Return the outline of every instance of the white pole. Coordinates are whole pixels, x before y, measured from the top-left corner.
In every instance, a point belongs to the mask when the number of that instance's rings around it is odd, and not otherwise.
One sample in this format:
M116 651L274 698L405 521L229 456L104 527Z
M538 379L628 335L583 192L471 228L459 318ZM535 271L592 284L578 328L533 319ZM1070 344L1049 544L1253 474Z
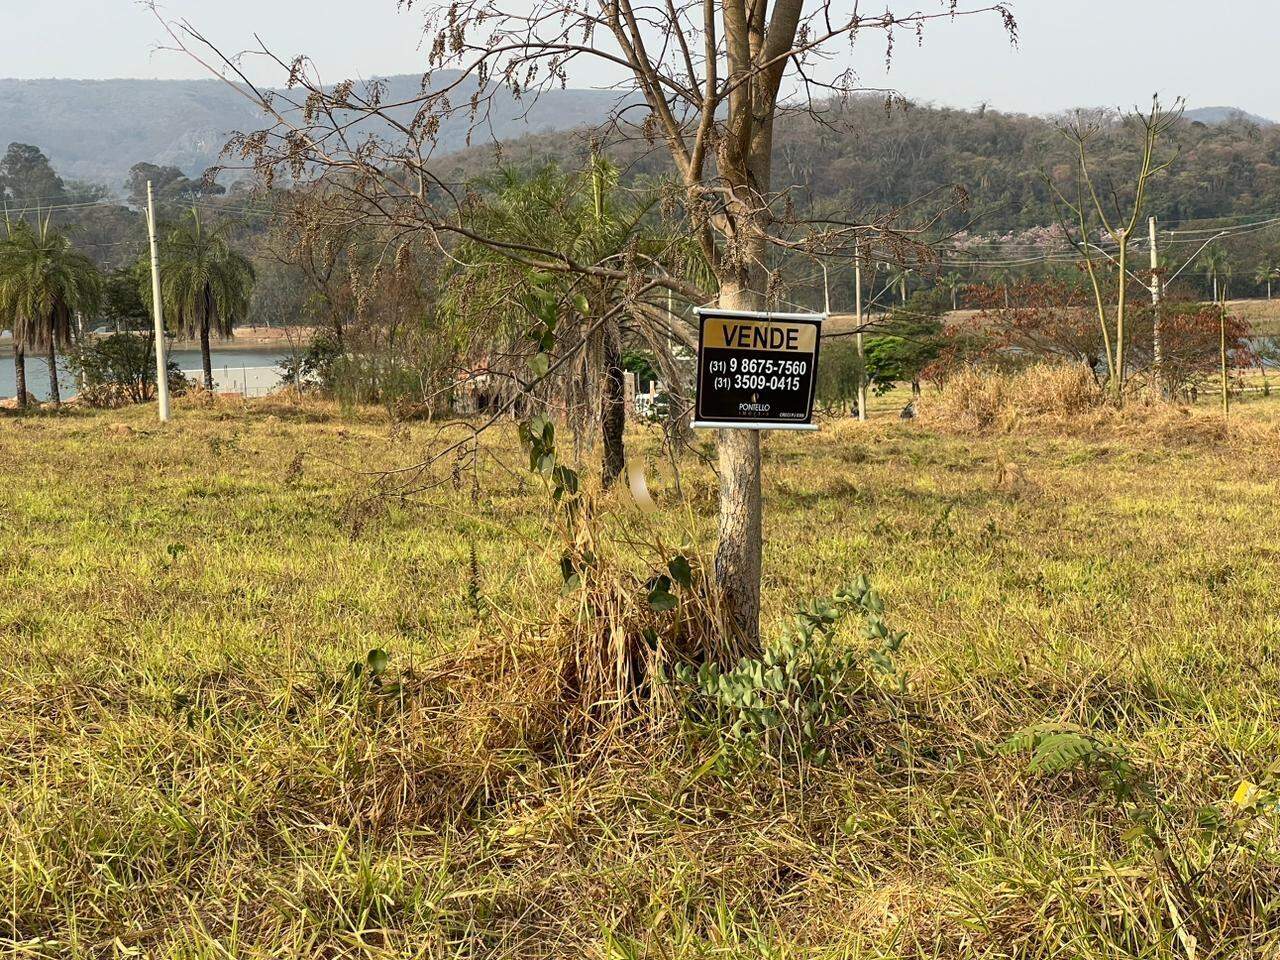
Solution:
M862 284L861 262L857 239L855 236L854 256L855 278L855 300L856 350L859 362L858 389L858 420L863 421L867 420L867 384L863 335Z
M155 349L156 353L157 387L160 422L169 421L169 396L162 301L152 184L148 180L147 187L147 219L150 242Z
M1153 305L1157 305L1160 301L1161 290L1158 274L1159 265L1157 247L1157 238L1156 219L1153 215L1149 220L1150 262L1151 273L1150 290Z
M1157 380L1160 384L1160 391L1164 396L1164 387L1162 379L1163 357L1162 330L1162 320L1160 308L1161 290L1157 244L1157 220L1153 215L1149 220L1150 266L1151 270L1150 289L1154 315L1153 322L1153 364Z

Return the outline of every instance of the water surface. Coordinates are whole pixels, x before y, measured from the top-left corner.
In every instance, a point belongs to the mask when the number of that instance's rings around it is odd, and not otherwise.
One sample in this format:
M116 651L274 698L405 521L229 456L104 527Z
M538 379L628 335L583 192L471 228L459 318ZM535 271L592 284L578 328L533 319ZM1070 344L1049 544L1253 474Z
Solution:
M239 392L251 397L265 395L280 384L281 373L278 365L289 355L287 350L276 348L248 348L220 349L214 348L211 353L215 389L221 392ZM26 364L27 388L37 399L44 400L50 396L47 359L28 356ZM176 362L188 378L200 383L203 377L200 350L184 348L170 350L170 360ZM14 366L11 352L5 349L0 355L0 399L13 397L16 391ZM59 383L62 399L69 399L77 393L75 378L60 361Z

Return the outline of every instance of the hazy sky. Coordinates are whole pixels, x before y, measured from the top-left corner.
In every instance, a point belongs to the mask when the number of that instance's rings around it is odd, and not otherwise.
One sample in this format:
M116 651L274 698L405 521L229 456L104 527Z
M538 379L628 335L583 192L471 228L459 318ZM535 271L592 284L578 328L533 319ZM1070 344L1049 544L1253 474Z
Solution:
M934 25L918 50L912 37L900 36L889 84L915 99L959 106L987 103L1002 109L1041 113L1078 105L1133 105L1159 90L1164 96L1185 95L1192 106L1231 105L1280 120L1280 74L1274 69L1276 40L1280 38L1280 2L1269 0L1021 0L1012 4L1020 26L1020 46L1012 49L994 17ZM165 9L171 17L186 17L229 51L251 47L255 31L282 54L307 53L319 61L326 79L419 71L423 57L418 47L420 15L398 12L396 0L166 0ZM152 15L133 0L0 0L0 77L197 77L201 68L179 55L155 49L163 36ZM885 84L882 42L869 37L859 41L854 63L868 85ZM264 82L276 79L261 63L248 71ZM600 77L581 76L577 85L599 83ZM915 0L922 9L945 0Z

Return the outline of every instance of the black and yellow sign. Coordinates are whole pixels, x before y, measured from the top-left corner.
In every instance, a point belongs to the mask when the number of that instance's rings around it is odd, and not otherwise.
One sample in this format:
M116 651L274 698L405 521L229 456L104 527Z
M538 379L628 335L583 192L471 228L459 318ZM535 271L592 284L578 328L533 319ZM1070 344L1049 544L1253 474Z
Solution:
M821 327L823 315L763 313L704 308L698 310L700 320L695 427L775 429L813 429L812 414Z

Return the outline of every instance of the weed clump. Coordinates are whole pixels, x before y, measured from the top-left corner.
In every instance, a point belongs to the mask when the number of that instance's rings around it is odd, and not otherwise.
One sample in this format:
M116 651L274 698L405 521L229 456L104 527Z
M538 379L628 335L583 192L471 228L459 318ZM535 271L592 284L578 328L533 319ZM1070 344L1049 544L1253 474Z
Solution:
M618 736L639 737L673 716L677 703L665 680L682 664L727 664L743 652L725 628L710 578L697 558L673 557L666 565L668 572L647 577L626 569L581 542L561 560L564 589L548 603L539 617L493 640L456 667L475 681L469 696L477 702L505 701L510 707L492 733L540 753L594 754L607 749Z
M1101 408L1105 402L1103 392L1091 373L1083 365L1037 364L1015 372L987 371L967 367L949 377L937 391L923 395L917 403L917 416L922 422L965 432L1009 431L1020 420L1065 420Z

